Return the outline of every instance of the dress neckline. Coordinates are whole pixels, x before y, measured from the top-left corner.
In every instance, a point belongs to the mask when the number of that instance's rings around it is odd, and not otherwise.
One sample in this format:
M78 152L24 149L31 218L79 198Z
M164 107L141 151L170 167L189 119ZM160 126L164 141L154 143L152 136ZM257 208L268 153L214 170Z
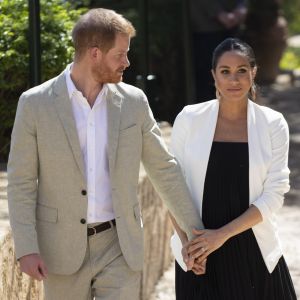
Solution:
M213 143L226 144L248 144L248 142L236 141L213 141Z

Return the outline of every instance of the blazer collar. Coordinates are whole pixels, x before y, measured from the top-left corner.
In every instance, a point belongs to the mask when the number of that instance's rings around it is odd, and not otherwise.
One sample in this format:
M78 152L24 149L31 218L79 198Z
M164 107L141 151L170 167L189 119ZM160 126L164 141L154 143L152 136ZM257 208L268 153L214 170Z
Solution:
M62 124L64 129L72 151L74 158L83 177L85 180L85 170L79 140L75 121L73 113L72 104L70 100L67 88L65 74L64 70L56 79L53 90L54 94L54 104L56 108L59 118Z
M191 176L195 176L197 173L197 194L196 198L201 199L203 198L203 192L206 173L210 154L214 136L219 112L219 101L215 100L202 106L205 107L210 106L209 110L207 111L200 109L198 112L200 118L196 118L192 126L198 130L192 131L197 141L196 145L197 156L202 158L190 168L196 171L193 171ZM255 173L253 163L253 161L259 161L259 154L257 150L257 144L259 132L257 128L255 110L255 104L250 100L248 100L247 109L247 124L248 136L249 158L249 186L252 187L255 180ZM200 215L202 214L202 201L197 201L197 205ZM192 182L192 178L188 179Z
M256 184L255 186L256 178L260 175L255 173L257 163L258 164L263 164L263 160L261 150L264 146L260 144L260 126L258 123L256 111L256 104L252 100L248 99L247 108L247 130L248 140L249 162L249 192L250 190L249 199L250 202L253 198L253 194L257 193L256 188ZM210 145L208 150L206 154L207 156L207 161L208 161L215 130L219 108L219 101L217 101L217 105L214 107L211 119L213 124L210 124L210 129L211 131L209 135L210 137L208 145Z
M54 92L54 103L61 122L65 131L67 137L74 156L74 158L85 180L85 169L80 146L77 130L72 108L72 104L69 97L66 83L65 72L64 70L56 79L53 90ZM107 112L108 144L108 154L110 173L114 167L118 142L121 113L121 107L123 100L123 96L118 90L116 84L107 84L108 89L107 94Z

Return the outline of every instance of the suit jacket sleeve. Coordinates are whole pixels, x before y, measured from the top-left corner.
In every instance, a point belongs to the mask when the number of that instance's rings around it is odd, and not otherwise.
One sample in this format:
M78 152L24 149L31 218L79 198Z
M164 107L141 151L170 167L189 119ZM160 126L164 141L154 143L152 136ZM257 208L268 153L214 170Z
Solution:
M180 227L187 233L189 239L193 237L192 230L194 228L204 228L200 217L194 205L178 163L173 156L169 153L163 140L161 137L161 133L153 116L145 95L143 95L142 100L144 113L142 129L143 139L142 161L146 171L151 181L171 213L175 218Z
M10 221L13 233L17 258L33 253L39 253L36 229L35 230L36 212L37 186L38 164L38 156L36 135L35 118L30 101L23 94L19 101L14 125L12 133L11 146L8 164L8 200Z
M289 137L289 132L287 123L281 114L269 125L270 130L272 150L272 158L263 187L263 191L260 197L251 204L255 205L259 209L264 219L268 218L280 208L282 207L283 203L284 195L289 189L289 174L290 172L288 166Z

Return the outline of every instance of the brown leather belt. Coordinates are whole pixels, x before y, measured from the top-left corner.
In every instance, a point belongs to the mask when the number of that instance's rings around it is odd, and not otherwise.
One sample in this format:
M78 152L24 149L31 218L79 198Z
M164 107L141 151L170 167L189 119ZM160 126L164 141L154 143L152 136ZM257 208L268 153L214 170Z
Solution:
M113 226L116 226L116 222L114 218L113 220L102 223L94 227L87 228L87 235L90 236L106 230L113 227L112 226L111 224L113 224Z

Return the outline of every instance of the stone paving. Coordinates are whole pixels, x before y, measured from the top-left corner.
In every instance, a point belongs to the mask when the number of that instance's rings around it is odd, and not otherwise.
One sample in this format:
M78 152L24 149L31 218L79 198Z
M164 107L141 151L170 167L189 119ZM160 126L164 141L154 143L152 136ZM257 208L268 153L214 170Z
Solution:
M284 255L290 270L291 275L294 283L298 299L300 299L300 240L299 236L300 224L300 75L295 82L293 86L289 85L290 78L284 76L278 78L278 83L269 88L262 88L262 96L259 102L264 105L268 106L283 113L290 127L290 153L289 164L291 171L291 190L286 196L285 204L278 216L279 232L282 244ZM174 277L174 265L173 263L165 273L157 285L155 291L149 300L175 300Z

